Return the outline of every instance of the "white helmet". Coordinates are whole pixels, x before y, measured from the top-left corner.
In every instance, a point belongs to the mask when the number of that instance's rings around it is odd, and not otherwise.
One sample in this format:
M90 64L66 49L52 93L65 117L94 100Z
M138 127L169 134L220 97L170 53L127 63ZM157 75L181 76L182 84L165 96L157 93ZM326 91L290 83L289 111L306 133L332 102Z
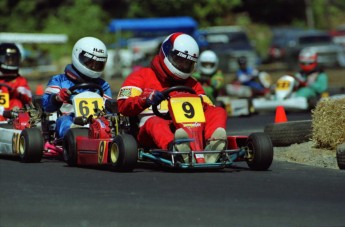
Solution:
M72 63L75 68L81 73L86 76L93 79L98 78L101 76L107 61L107 49L104 43L98 39L93 37L84 37L77 41L73 48L72 55Z
M166 38L162 43L159 55L160 63L169 74L171 76L176 80L186 79L190 77L195 69L195 65L198 59L199 53L199 48L197 42L190 36L186 34L182 33L173 33Z
M299 64L301 69L306 72L315 70L317 67L318 62L317 60L318 56L316 52L315 51L311 49L305 48L299 54Z
M219 61L217 55L211 50L206 50L201 53L199 58L198 67L202 75L203 74L209 76L213 75L217 70Z

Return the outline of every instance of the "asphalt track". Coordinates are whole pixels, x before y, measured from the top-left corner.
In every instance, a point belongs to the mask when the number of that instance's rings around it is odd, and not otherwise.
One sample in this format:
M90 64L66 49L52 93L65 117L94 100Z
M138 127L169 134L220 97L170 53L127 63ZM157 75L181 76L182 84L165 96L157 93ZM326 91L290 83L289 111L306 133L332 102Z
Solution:
M184 172L163 170L149 163L140 164L133 173L123 173L113 172L107 169L79 168L67 167L65 163L55 160L44 160L40 163L24 164L13 158L0 158L0 227L33 226L150 226L340 226L345 226L345 171L274 161L269 171L262 172L250 171L244 163L240 163L232 168L220 171ZM274 114L229 119L228 132L246 134L251 130L260 132L266 123L274 122ZM301 120L311 117L303 114L288 115L288 120Z

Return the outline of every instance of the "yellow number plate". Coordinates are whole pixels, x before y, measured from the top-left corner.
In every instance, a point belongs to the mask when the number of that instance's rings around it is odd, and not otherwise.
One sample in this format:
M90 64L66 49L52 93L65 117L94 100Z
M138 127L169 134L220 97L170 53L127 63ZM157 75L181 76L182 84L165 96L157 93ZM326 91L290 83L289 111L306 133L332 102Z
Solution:
M171 100L170 100L173 113L174 116L177 123L184 123L201 122L205 122L205 118L200 97L190 97L186 99L185 97L177 97L175 98L171 98Z
M7 93L0 93L0 106L4 106L2 107L7 108L9 107L9 100L10 102L9 98L9 94Z
M95 114L95 110L98 109L102 109L103 105L103 98L75 98L75 113L77 117L82 116L87 117L93 114Z
M277 81L276 91L277 90L288 90L290 86L290 81L286 80L281 80L283 81Z

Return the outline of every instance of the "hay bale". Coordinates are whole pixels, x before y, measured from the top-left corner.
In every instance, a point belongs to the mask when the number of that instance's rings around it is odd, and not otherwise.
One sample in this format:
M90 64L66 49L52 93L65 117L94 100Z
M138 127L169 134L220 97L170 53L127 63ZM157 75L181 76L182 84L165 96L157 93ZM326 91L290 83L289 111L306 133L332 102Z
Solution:
M323 148L332 149L336 149L337 145L341 144L345 142L345 98L336 99L332 99L328 98L318 103L316 107L312 112L312 139L315 143L316 147Z

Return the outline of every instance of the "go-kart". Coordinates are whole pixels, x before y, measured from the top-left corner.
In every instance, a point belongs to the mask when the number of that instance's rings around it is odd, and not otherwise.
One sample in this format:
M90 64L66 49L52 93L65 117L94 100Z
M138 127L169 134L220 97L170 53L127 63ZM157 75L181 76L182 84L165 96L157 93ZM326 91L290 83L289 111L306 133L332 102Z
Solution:
M40 129L41 127L41 113L35 104L35 98L33 103L27 104L22 108L14 108L11 110L4 110L9 107L9 103L10 101L8 93L4 92L5 93L0 93L0 111L3 119L5 120L0 122L0 154L2 155L19 156L22 162L36 162L40 160L43 144L37 143L38 142L37 138L41 138L42 137ZM32 137L29 146L34 147L30 152L25 151L25 138ZM6 87L9 92L12 88L10 86L1 83L0 87ZM28 134L29 129L31 133Z
M74 106L75 112L74 124L81 127L71 127L63 138L63 154L65 162L70 166L88 166L90 167L111 166L113 170L122 171L131 171L136 167L138 153L137 144L133 136L129 133L131 129L129 119L118 114L117 101L113 99L108 99L104 102L102 97L96 93L88 94L88 97L78 97L85 92L73 97L72 101ZM89 127L83 127L87 125Z
M226 109L229 117L246 116L253 114L255 111L252 104L251 99L255 97L261 97L265 96L270 89L272 82L271 76L265 72L260 72L257 76L253 78L253 82L254 81L260 84L265 88L264 92L255 90L249 86L241 84L241 82L235 80L225 86L226 96L217 96L216 100L224 103Z
M272 111L276 110L276 106L283 106L285 110L290 111L300 111L309 110L315 105L317 101L313 99L308 100L307 98L303 97L296 97L295 92L296 79L292 76L288 75L284 75L278 79L274 89L274 93L269 96L263 97L253 98L252 101L253 106L256 112Z
M262 90L256 90L250 86L244 85L239 81L235 80L230 83L226 85L225 89L227 94L232 97L243 98L252 98L256 97L265 96L266 94L269 90L272 85L272 80L271 75L266 72L263 71L259 72L257 76L253 77L252 80L253 81L259 84L264 88L266 89Z
M205 117L202 105L202 100L191 88L183 86L175 86L162 91L163 94L168 101L168 112L160 112L158 105L153 105L152 110L155 115L164 119L172 120L175 129L182 128L188 133L190 139L185 139L181 141L174 141L177 143L190 143L191 151L186 152L155 149L139 149L139 160L145 161L149 160L164 166L175 168L187 169L204 168L216 168L220 169L232 166L235 162L246 161L250 169L255 170L267 170L271 165L273 158L273 147L270 139L265 133L253 133L248 136L227 136L227 145L225 150L219 151L205 151L204 149L206 142L203 137L203 132L205 124ZM209 162L207 156L214 155L218 156L215 162Z
M3 117L8 119L0 124L0 154L6 155L19 156L22 162L37 162L41 160L42 153L43 147L43 142L41 143L40 138L42 137L41 128L41 115L42 113L38 110L37 106L31 103L21 108L15 108L11 110L3 110ZM29 146L32 148L30 151L26 151L25 148ZM29 138L32 138L29 144L25 140Z
M52 157L61 159L63 156L62 140L55 137L55 128L56 120L59 115L57 112L51 113L45 112L42 108L42 96L33 96L33 103L22 109L16 109L8 111L4 111L4 116L10 120L0 128L2 136L0 140L0 150L7 154L18 155L23 162L40 162L43 157L47 158ZM85 115L86 114L93 114L94 110L89 108L89 105L93 105L97 106L100 103L94 102L90 104L83 102L83 100L95 96L100 96L96 93L88 91L78 94L77 89L93 89L100 90L101 95L103 95L103 91L100 86L90 83L84 83L74 86L69 89L76 100L80 100L82 101L74 104L74 109ZM70 110L62 108L60 110L64 112Z

